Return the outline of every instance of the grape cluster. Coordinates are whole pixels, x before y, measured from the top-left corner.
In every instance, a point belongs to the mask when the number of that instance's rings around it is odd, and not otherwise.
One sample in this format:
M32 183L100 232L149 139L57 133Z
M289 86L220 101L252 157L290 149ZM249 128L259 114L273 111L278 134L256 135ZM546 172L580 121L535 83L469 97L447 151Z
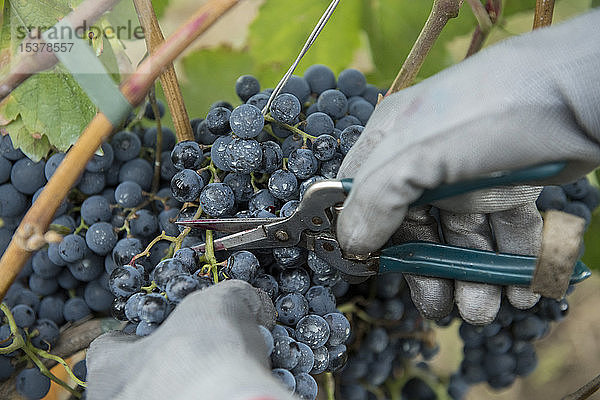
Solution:
M350 322L337 310L332 288L342 280L334 267L307 251L298 247L200 255L189 247L213 239L211 234L176 226L175 221L195 217L271 217L292 215L308 186L321 179L334 178L345 154L357 139L380 93L357 71L340 75L339 87L331 69L319 64L308 69L306 77L293 76L274 100L266 117L262 113L272 89L261 91L257 80L251 76L240 77L235 88L244 103L236 107L226 102L215 103L204 118L191 120L196 140L176 143L174 132L162 127L162 148L157 148L157 127L144 127L137 121L115 134L93 159L55 216L53 227L65 235L60 243L51 243L37 252L5 298L27 341L46 348L56 343L61 325L91 316L110 313L116 319L127 323L123 331L142 336L151 334L187 294L229 278L242 279L267 292L274 302L279 322L272 331L261 328L270 351L274 375L281 378L294 393L305 399L317 398L317 384L312 375L342 369L347 357L345 343L350 334ZM6 245L25 210L64 158L65 153L54 153L46 160L34 164L11 146L8 136L3 139L2 149L10 183L0 187L2 217L8 220L1 237ZM45 396L47 378L31 367L19 375L25 382L17 387L31 399ZM16 363L2 356L0 367L7 367L6 378L13 372ZM155 175L152 163L157 152L161 161L159 177ZM142 114L148 120L156 119L149 103ZM8 325L2 327L7 340L12 337ZM164 105L158 104L160 114L164 114ZM27 392L25 388L38 388L37 392Z
M600 190L591 184L585 176L577 181L559 186L545 186L539 196L536 202L537 207L540 211L557 210L565 212L583 218L586 223L586 227L590 223L593 211L600 205Z
M175 169L170 161L170 153L175 143L175 135L169 129L163 129L163 160L158 188L152 195L153 168L151 162L156 140L157 129L150 128L146 130L122 131L115 134L87 164L83 173L55 214L50 228L64 235L61 242L48 244L34 253L4 298L16 325L17 332L11 331L8 318L3 318L0 327L0 337L4 347L10 345L18 334L35 349L48 351L56 344L60 336L60 330L65 324L78 322L94 315L108 315L119 308L119 299L112 294L110 275L116 267L129 262L132 256L142 251L147 243L162 230L175 234L179 232L173 222L182 204L172 197L169 185ZM4 252L25 212L37 198L64 158L66 153L54 152L45 160L34 162L13 146L9 135L0 140L0 215L4 224L0 229L0 253ZM50 380L36 368L24 362L22 350L0 356L0 380L6 380L16 371L24 366L17 376L16 387L20 394L30 399L43 398L49 389ZM169 243L158 243L144 263L157 264L169 251Z

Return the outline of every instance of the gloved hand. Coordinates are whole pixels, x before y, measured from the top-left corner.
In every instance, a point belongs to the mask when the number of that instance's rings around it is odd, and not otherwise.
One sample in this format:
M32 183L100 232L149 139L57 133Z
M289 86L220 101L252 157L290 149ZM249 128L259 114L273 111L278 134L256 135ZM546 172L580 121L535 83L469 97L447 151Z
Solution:
M141 338L119 332L109 332L93 341L87 353L88 388L87 395L88 400L105 399L157 399L264 400L294 399L271 374L266 346L258 328L258 323L273 328L275 312L271 301L266 294L262 296L248 284L242 281L233 280L224 282L192 294L186 297L159 328L149 336Z
M495 171L522 168L552 161L567 160L569 166L552 182L565 182L577 178L600 164L600 74L600 10L595 10L566 23L503 41L424 81L386 98L377 106L360 138L347 155L337 177L355 177L353 188L338 219L337 236L343 249L350 253L363 254L379 249L401 225L410 203L418 198L424 189L474 178ZM448 244L520 254L537 254L542 222L534 204L540 189L531 185L480 191L436 203L439 208L443 235ZM411 276L407 276L414 302L426 317L440 318L452 309L453 295L463 318L471 323L484 324L492 321L500 305L501 287ZM411 211L398 237L438 241L437 230L424 207ZM530 307L537 299L526 287L507 289L509 300L520 308Z

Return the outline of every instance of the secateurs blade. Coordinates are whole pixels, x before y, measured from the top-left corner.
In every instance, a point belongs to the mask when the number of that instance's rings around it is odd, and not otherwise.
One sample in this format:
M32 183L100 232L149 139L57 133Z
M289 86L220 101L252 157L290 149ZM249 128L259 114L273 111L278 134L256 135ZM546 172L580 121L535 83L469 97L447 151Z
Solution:
M214 250L244 250L299 246L311 251L337 269L345 279L352 283L360 282L375 274L390 272L405 272L428 276L503 285L530 285L537 259L532 256L513 255L427 242L411 242L384 248L375 254L364 256L351 255L343 253L335 236L336 215L341 211L345 199L352 187L352 179L318 181L311 185L306 191L295 212L290 217L270 218L246 218L206 219L179 221L180 225L233 233L213 241ZM444 185L426 191L412 205L421 205L473 191L487 188L543 180L556 175L566 167L563 161L515 171L498 172L479 179ZM583 263L577 261L569 283L576 283L589 277L591 273ZM192 248L200 252L205 252L205 243Z

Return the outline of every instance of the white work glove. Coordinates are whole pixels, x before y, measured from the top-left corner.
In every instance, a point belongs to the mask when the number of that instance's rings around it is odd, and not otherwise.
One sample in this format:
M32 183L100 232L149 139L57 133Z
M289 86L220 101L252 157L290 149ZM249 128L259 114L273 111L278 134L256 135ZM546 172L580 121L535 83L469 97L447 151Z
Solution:
M88 386L87 400L134 400L195 399L218 400L274 400L294 398L271 374L265 341L258 328L259 323L271 328L274 323L274 308L268 296L261 296L248 283L233 279L189 295L180 303L164 323L152 334L142 338L117 332L108 333L93 341L87 353Z
M470 179L496 171L518 169L548 162L567 160L567 168L552 182L565 182L577 178L600 164L600 10L595 10L568 22L503 41L426 80L386 98L377 106L364 131L343 162L337 177L354 177L354 186L338 219L337 236L343 249L350 253L365 254L379 249L401 225L407 213L407 206L429 188ZM540 187L520 186L480 191L436 203L440 210L441 227L445 241L449 244L510 253L538 255L542 223L534 203ZM483 324L493 321L500 304L501 288L497 286L411 276L407 275L414 302L426 317L439 319L451 311L454 299L463 318L470 323ZM422 207L410 211L397 236L402 239L439 241L436 225ZM510 287L506 290L510 301L519 308L531 307L538 298L525 287Z

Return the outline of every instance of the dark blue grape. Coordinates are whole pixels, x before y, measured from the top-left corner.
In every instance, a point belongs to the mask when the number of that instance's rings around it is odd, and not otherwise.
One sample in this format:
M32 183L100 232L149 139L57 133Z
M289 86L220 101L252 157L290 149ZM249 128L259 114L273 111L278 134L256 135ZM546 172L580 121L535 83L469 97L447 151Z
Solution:
M304 343L314 349L325 345L329 339L330 333L329 325L325 319L320 316L312 314L308 314L299 320L296 326L296 339L300 342Z
M37 294L42 296L46 296L54 293L58 289L58 285L56 277L44 278L33 272L29 277L28 283L31 290Z
M311 90L308 83L305 78L295 75L291 75L285 85L281 89L281 93L289 93L293 95L302 103L306 102L310 96Z
M143 280L141 273L135 268L129 265L124 265L114 269L110 275L110 279L109 283L111 292L118 297L126 297L140 290Z
M356 117L352 115L347 115L337 120L335 125L335 129L340 131L338 135L336 135L336 131L334 129L334 133L333 136L337 138L339 138L339 136L343 130L350 126L355 125L361 126L362 124L360 120Z
M285 139L281 146L283 156L288 157L294 151L301 148L304 144L303 139L300 135L296 134L290 136Z
M150 275L150 279L155 282L159 289L165 290L169 280L173 277L177 275L184 274L187 272L185 266L181 260L173 258L170 258L163 260L155 267Z
M364 129L364 127L357 125L353 125L344 129L340 135L340 150L343 155L347 154L350 149L358 140L361 134Z
M85 170L77 187L83 194L88 195L98 194L102 192L106 185L106 177L103 172L93 173Z
M28 158L22 158L14 163L11 172L11 182L14 187L22 193L31 195L37 191L41 187L45 185L46 181L44 172L45 166L45 161L34 162Z
M153 169L150 163L143 159L138 158L127 162L122 165L119 172L119 182L132 181L138 183L143 190L149 191L151 187L153 176Z
M362 125L366 125L367 122L371 115L374 110L374 106L365 100L360 99L356 101L349 105L349 113L359 119Z
M340 91L344 93L348 97L354 96L358 96L362 94L366 88L366 79L362 72L355 69L346 69L341 72L338 76L337 85Z
M48 279L56 276L62 269L62 265L57 265L51 261L48 255L48 252L43 250L36 252L32 258L32 270L38 275L43 278Z
M158 328L159 324L155 323L145 322L147 321L141 321L141 322L137 324L135 331L136 335L139 336L148 336Z
M60 274L57 279L57 282L61 288L69 290L70 289L74 289L78 287L80 283L71 273L68 269L64 269Z
M585 221L587 227L591 221L592 215L590 210L586 204L582 202L578 201L574 201L567 204L562 211L566 213L574 215L583 218Z
M270 106L270 114L275 120L281 123L292 125L300 114L301 108L301 104L297 97L289 93L281 93L272 102Z
M327 161L332 159L336 153L338 145L337 140L332 136L328 134L320 134L314 141L312 146L312 150L314 155L317 160L322 161Z
M80 281L84 282L88 282L93 280L99 277L103 273L104 269L104 258L98 256L92 253L88 253L84 258L73 263L68 263L67 267L73 276Z
M329 288L320 285L316 285L309 288L305 294L305 298L307 299L309 307L309 313L316 314L322 316L329 313L334 312L336 308L336 302L335 297Z
M424 381L419 378L411 378L406 382L401 391L403 399L412 400L436 400L437 396L433 390Z
M112 217L112 213L110 205L107 199L102 196L98 195L94 195L89 197L82 203L80 213L85 222L89 225L102 221L106 222L110 221Z
M586 196L589 191L590 186L589 182L586 177L582 177L576 181L561 186L565 192L566 195L572 200L581 200Z
M49 180L56 170L66 155L66 153L59 152L54 154L46 161L46 162L44 170L44 174L47 180Z
M278 321L287 325L296 325L300 319L308 314L308 304L304 296L298 293L288 293L290 294L280 295L275 302L275 306L277 313L277 317Z
M562 187L558 186L545 186L536 201L536 207L542 211L551 210L549 209L558 210L563 210L566 205L568 201L565 193Z
M225 153L227 149L227 145L233 140L233 136L222 136L216 139L211 148L211 160L216 167L221 170L226 171L230 170L225 158Z
M312 370L314 363L314 355L311 348L307 345L298 341L298 345L300 350L300 356L297 365L290 371L296 376L301 373L308 373Z
M269 356L271 355L274 349L274 341L273 336L269 330L264 326L262 325L258 325L259 331L263 338L267 349L266 355Z
M99 280L95 280L88 283L85 288L84 293L84 299L89 308L94 311L99 312L104 312L109 310L113 301L114 296L102 286Z
M48 351L55 345L59 337L60 333L59 329L57 325L54 321L47 319L39 319L32 328L32 331L36 331L39 333L37 335L31 338L31 341L34 346L43 350Z
M279 288L278 284L276 280L273 276L266 274L261 274L256 276L252 282L252 285L257 288L264 290L271 298L273 301L279 294Z
M307 373L300 373L295 375L296 383L296 388L294 393L302 400L315 400L317 396L318 391L318 387L316 382L312 376Z
M222 107L215 107L209 111L205 119L207 127L212 134L219 135L224 135L230 132L230 128L229 121L231 112L228 108Z
M208 128L206 121L202 120L203 121L199 122L194 130L194 137L196 142L206 145L212 145L219 136L212 133Z
M291 393L295 392L296 381L292 373L286 369L280 368L276 368L271 371L274 377L281 381L285 388Z
M129 263L134 256L142 252L144 249L139 239L133 238L125 238L118 241L113 249L112 253L112 257L115 265L120 266L124 265Z
M143 199L142 190L141 186L137 182L129 181L124 181L117 186L114 194L116 202L120 205L125 208L133 208L142 203Z
M101 147L103 155L98 154L94 154L90 160L86 165L86 170L92 172L99 172L107 170L112 164L114 160L114 151L112 147L109 143L102 143Z
M72 263L82 259L86 252L87 247L84 238L78 235L73 234L69 234L63 238L59 245L59 255L64 261L68 263Z
M338 119L343 117L347 113L348 109L348 105L346 96L341 91L333 89L329 89L322 92L319 96L317 101L318 109L319 111L327 114L333 119Z
M11 183L8 183L0 186L0 217L13 217L21 214L28 207L28 203L27 198L24 194L18 191Z
M133 323L140 323L140 316L139 316L141 300L146 294L144 293L135 293L129 297L126 301L124 308L124 314L127 320Z
M200 193L204 187L203 179L194 170L188 169L184 169L173 176L171 180L171 193L175 199L181 202L195 201L199 197Z
M362 94L361 96L372 105L375 106L377 105L379 94L379 89L375 86L371 84L367 84L365 90Z
M243 139L251 139L256 137L261 133L264 126L264 118L260 109L250 104L242 104L234 109L231 113L229 121L230 127L234 134Z
M24 304L18 304L10 310L12 314L16 324L20 328L27 328L31 326L35 323L37 317L34 310L28 305Z
M278 265L282 268L293 268L299 266L305 262L306 262L306 254L303 248L297 247L285 247L283 248L277 248L273 249L273 255Z
M202 210L208 215L214 217L219 217L228 213L233 209L235 202L235 197L231 188L223 183L212 183L205 186L201 192L199 197Z
M292 215L296 210L300 202L297 200L290 200L283 205L280 210L280 216L283 217L288 217Z
M11 362L9 357L2 355L0 355L0 381L4 381L10 378L14 372L15 368Z
M63 311L65 320L71 322L80 320L86 317L92 313L83 298L79 297L73 297L65 302L65 305Z
M247 174L237 173L229 173L224 178L223 182L231 188L234 194L236 202L245 202L249 200L253 193L253 188L251 182L251 176Z
M156 293L149 293L140 300L139 311L139 316L142 322L153 323L159 324L166 318L167 314L167 301L163 295Z
M318 161L311 150L302 148L293 151L289 156L288 161L288 169L299 179L306 179L310 177L316 173L318 169L319 165Z
M248 209L252 212L260 211L261 210L272 211L274 212L277 207L278 203L277 199L266 189L262 189L252 195L249 201L248 205Z
M302 268L288 268L283 270L280 274L279 279L279 288L281 293L298 293L302 294L306 293L310 285L310 278L307 271Z
M135 212L134 217L129 221L130 225L131 233L136 236L149 237L154 235L158 228L158 222L156 216L146 209L142 209Z
M350 323L344 315L340 313L335 312L333 313L328 313L323 317L327 322L330 328L330 336L328 342L328 346L336 346L342 344L346 342L350 335Z
M178 210L176 209L169 209L163 211L159 213L158 218L158 223L159 231L164 231L167 235L172 236L178 236L180 232L178 226L173 222L177 220Z
M38 368L36 367L22 370L17 376L15 384L16 390L20 395L28 399L42 399L49 392L51 383L49 378L42 374Z
M274 349L271 355L272 368L283 368L289 370L295 367L298 363L300 356L300 349L296 341L288 336L282 336L278 335L273 337L274 341Z
M64 320L63 311L65 301L61 297L57 296L46 296L40 301L38 317L41 319L48 319L53 321L59 326L63 324Z
M245 139L235 138L228 143L223 160L227 165L229 170L240 173L248 174L252 172L257 171L261 168L262 156L262 148L256 140L250 139Z
M326 370L330 372L335 372L342 368L345 364L347 360L347 348L343 343L338 345L332 346L328 348L329 354L329 362L328 366Z
M512 332L515 340L522 340L529 341L541 338L545 332L547 328L547 322L543 320L534 314L530 314L525 318L521 320L514 322L512 328Z
M332 179L336 178L338 172L342 162L343 158L341 154L336 152L331 160L321 162L319 170L319 174L328 179Z
M176 144L171 153L171 160L173 164L178 170L189 169L196 170L200 168L204 159L203 153L197 142L189 140L191 141L183 141Z
M15 149L12 142L10 135L2 135L0 138L0 155L9 160L14 161L18 160L26 156L23 153L20 149Z
M319 374L323 372L327 369L329 362L329 352L325 346L320 346L322 347L313 348L314 362L313 369L309 372L314 375Z
M254 254L248 251L236 251L227 259L226 263L227 273L234 279L240 279L250 283L254 278L260 266L258 260Z
M135 134L131 132L127 131L120 131L113 136L110 142L114 151L114 157L118 160L124 162L129 161L135 159L139 155L141 148L141 141L139 137Z
M269 174L280 168L282 165L283 156L283 152L280 146L276 143L272 141L261 142L262 155L262 159L261 166L259 172L267 173Z
M298 188L298 182L296 176L292 172L285 170L278 170L273 172L268 182L268 189L271 194L276 198L281 200L285 200L291 198L296 192Z
M87 374L87 369L86 360L84 359L79 361L73 366L72 371L75 376L82 381L86 382Z
M258 80L254 76L250 75L242 75L236 80L235 87L236 94L240 97L241 100L245 102L253 96L260 92L260 84Z
M166 151L170 151L175 146L176 142L176 137L174 132L170 129L164 126L161 126L162 140L160 152ZM143 146L154 149L156 152L158 130L157 127L151 127L145 131L143 138Z
M246 104L249 104L254 106L261 110L265 107L268 101L269 97L268 95L262 93L258 93L247 99Z
M318 95L326 90L331 89L335 89L336 85L336 80L335 75L332 70L328 67L324 65L320 64L314 64L307 68L304 74L304 77L308 83L312 92Z
M185 274L181 274L173 276L169 279L165 291L170 302L180 303L187 295L195 291L200 289L200 285L198 280L189 275Z

